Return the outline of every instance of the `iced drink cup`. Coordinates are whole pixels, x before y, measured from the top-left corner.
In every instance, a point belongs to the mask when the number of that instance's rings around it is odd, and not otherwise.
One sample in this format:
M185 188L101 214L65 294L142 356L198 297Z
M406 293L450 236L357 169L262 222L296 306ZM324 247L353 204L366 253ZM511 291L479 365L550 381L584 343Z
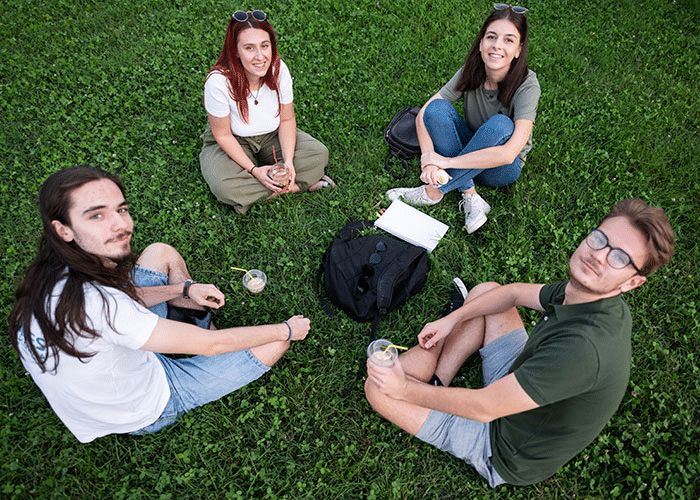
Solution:
M377 339L368 345L367 352L368 357L375 365L387 367L393 366L398 357L398 351L389 340L383 339Z
M449 176L444 170L439 170L437 174L437 181L439 185L443 185L450 181Z
M267 279L265 273L261 271L256 269L252 269L245 274L242 279L244 287L254 294L262 292L265 287Z

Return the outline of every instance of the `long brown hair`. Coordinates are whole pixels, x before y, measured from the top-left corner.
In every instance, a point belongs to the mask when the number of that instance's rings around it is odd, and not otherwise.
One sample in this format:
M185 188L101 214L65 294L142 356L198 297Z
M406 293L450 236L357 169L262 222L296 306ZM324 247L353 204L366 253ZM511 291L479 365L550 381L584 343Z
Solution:
M74 345L73 337L96 338L100 335L92 326L85 313L84 285L88 283L115 288L124 292L133 299L138 301L135 288L129 278L129 272L135 260L133 253L118 262L116 267L110 268L104 266L100 258L83 250L75 241L66 242L57 233L52 224L55 219L70 228L69 211L72 202L71 193L87 183L107 179L115 183L124 194L124 189L120 179L112 174L90 166L78 166L65 169L51 175L42 185L39 195L39 205L43 229L37 254L29 266L25 277L15 292L15 302L9 318L11 340L15 349L21 354L18 342L18 331L23 328L25 343L38 365L46 372L49 356L54 360L50 371L55 371L58 365L58 356L60 351L80 359L91 357L94 353L80 352ZM30 325L32 317L36 320L43 335L46 352L42 353L31 339ZM64 278L66 283L57 301L53 316L47 310L56 284ZM101 288L96 288L102 296L107 317L110 323L109 304Z
M522 46L520 56L511 62L511 66L504 80L498 83L498 99L505 108L509 107L516 90L525 80L528 74L528 66L527 61L529 40L528 25L525 15L513 12L511 8L501 10L494 10L487 18L483 24L465 60L461 77L456 86L457 92L465 92L479 88L486 80L486 73L485 66L480 53L480 43L484 37L489 26L495 21L502 19L506 19L514 25L519 33Z
M277 41L275 31L267 20L259 21L250 16L245 22L240 22L232 17L229 21L221 54L207 76L207 80L213 71L218 71L228 79L230 96L236 102L239 113L244 122L248 124L248 107L247 98L250 91L248 79L237 52L237 44L240 33L246 29L261 29L267 32L270 37L272 52L272 61L267 73L261 80L260 85L264 84L277 94L279 104L279 93L278 84L280 69L280 59L278 54Z

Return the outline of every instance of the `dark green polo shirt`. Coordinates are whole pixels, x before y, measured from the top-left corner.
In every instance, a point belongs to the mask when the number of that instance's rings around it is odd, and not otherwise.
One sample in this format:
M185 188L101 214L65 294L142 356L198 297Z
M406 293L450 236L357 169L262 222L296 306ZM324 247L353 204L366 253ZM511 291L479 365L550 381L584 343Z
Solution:
M619 296L584 304L562 306L566 282L545 285L540 292L540 302L544 309L544 316L531 331L523 351L510 369L524 390L541 407L499 419L490 424L493 465L498 472L509 484L531 484L548 478L595 439L619 406L628 385L631 360L631 316L625 301Z

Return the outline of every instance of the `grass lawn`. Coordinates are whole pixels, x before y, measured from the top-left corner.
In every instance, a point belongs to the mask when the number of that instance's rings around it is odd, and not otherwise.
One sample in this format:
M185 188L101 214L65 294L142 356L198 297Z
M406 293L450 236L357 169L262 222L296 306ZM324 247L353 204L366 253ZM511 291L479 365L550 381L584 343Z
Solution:
M460 275L469 286L485 280L547 282L566 278L567 257L608 208L623 197L638 197L665 208L677 233L676 254L670 265L627 296L634 317L632 373L628 391L618 411L599 437L552 478L530 487L502 487L492 491L469 466L406 435L371 411L358 384L347 400L340 398L366 345L369 324L357 324L344 315L325 317L312 286L323 251L347 220L374 218L378 206L389 206L383 192L398 183L384 172L383 129L398 108L425 103L456 72L492 3L461 0L319 0L280 0L241 5L215 0L160 0L105 2L94 0L7 0L0 16L0 273L0 315L9 316L15 286L35 252L40 226L35 199L43 179L60 168L87 163L107 169L124 178L136 227L134 245L136 252L155 240L171 243L184 254L197 281L216 283L227 295L227 304L217 315L218 326L277 322L301 312L312 319L312 334L294 347L264 379L185 416L180 423L158 434L137 438L112 435L82 446L63 426L22 367L5 334L0 342L0 498L220 499L285 498L465 499L470 498L699 498L700 310L699 138L700 10L696 0L529 0L530 64L542 87L533 147L520 180L506 189L479 188L493 208L486 226L468 236L454 194L425 212L452 226L431 256L431 271L424 291L382 321L379 335L409 346L424 323L440 316L453 276ZM201 176L198 157L206 115L201 105L202 81L220 51L228 15L240 7L265 9L279 34L280 50L294 77L298 126L323 141L330 150L329 172L340 188L270 200L241 217L214 199ZM264 269L270 281L259 297L245 293L234 267ZM481 377L477 362L467 362L457 384L477 386ZM419 185L417 162L404 184ZM528 323L539 316L522 311Z

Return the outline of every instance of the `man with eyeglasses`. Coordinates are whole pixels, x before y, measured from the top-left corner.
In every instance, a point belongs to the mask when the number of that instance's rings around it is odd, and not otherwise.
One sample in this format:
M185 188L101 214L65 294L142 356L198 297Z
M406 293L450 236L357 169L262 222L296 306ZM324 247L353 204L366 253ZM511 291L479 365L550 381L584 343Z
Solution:
M418 335L419 344L402 355L393 368L384 368L368 363L368 378L364 388L369 402L384 417L420 439L467 461L494 487L500 484L533 484L551 476L595 439L619 406L628 386L631 358L631 314L621 295L644 284L649 274L669 262L674 250L674 233L663 210L636 199L625 199L613 207L598 227L592 230L569 259L569 281L546 284L480 284L470 291L463 306L443 318L427 324ZM485 387L478 389L449 387L464 362L478 351L481 356ZM543 311L543 317L527 335L517 305Z

